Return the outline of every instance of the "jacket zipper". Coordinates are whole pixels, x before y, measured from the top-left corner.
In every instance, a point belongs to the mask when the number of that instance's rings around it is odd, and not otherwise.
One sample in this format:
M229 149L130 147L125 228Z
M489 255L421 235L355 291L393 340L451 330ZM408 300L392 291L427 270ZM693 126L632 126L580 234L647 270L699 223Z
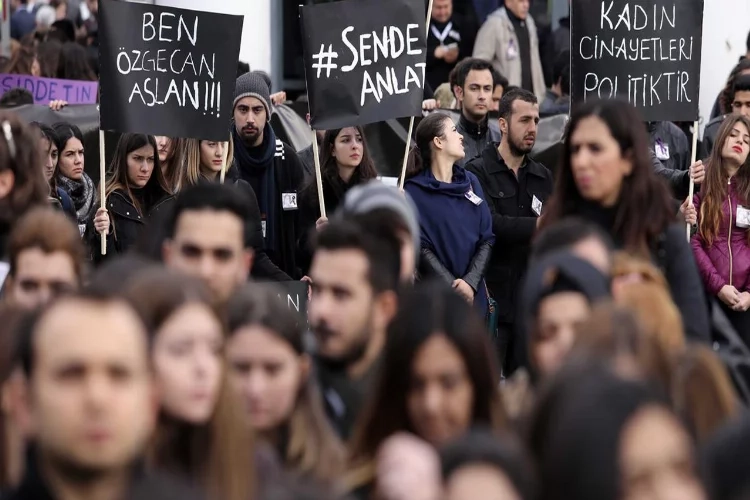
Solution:
M733 257L731 244L732 232L733 219L731 198L731 194L729 194L731 187L731 177L728 182L729 219L729 234L728 239L729 261L729 286L733 286Z

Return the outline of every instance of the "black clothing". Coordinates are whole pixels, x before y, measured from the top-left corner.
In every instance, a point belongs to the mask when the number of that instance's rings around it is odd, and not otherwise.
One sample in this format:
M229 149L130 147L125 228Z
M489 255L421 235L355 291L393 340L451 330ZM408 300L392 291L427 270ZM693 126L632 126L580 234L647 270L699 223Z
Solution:
M665 179L674 197L680 200L684 201L689 194L689 185L690 181L689 170L675 170L667 167L657 158L653 148L650 152L651 161L654 172L659 176ZM695 192L698 192L698 185L696 185Z
M519 49L519 54L521 65L521 72L522 78L520 87L534 94L534 89L532 73L532 62L530 37L528 27L526 21L521 19L514 15L510 9L506 8L507 15L513 25L514 30L518 39Z
M457 163L460 166L464 166L473 159L479 156L486 147L494 142L500 142L501 138L501 133L495 120L490 121L488 116L479 124L471 122L461 113L457 126L457 130L463 137L463 141L465 157Z
M133 479L123 500L153 500L170 499L193 500L205 499L205 496L181 481L167 475L150 473L145 472L142 466L135 466L133 472ZM17 489L6 496L2 496L3 500L56 500L56 496L43 476L37 463L36 454L33 449L27 453L26 468L25 473L20 484Z
M674 170L687 171L690 165L691 155L690 144L686 135L678 126L671 122L667 121L660 122L647 122L647 129L650 135L651 147L657 157L667 168Z
M303 167L304 173L304 183L310 182L311 179L315 179L315 169L313 148L312 143L311 145L297 152L300 161Z
M143 190L132 189L133 194L138 200L142 213L138 211L135 204L124 190L118 189L110 194L107 198L106 203L110 219L110 230L107 236L107 254L103 257L100 250L100 235L94 228L94 216L89 221L86 233L94 262L99 263L112 256L125 254L129 249L134 248L146 226L162 211L166 213L174 202L174 197L165 193L152 203L148 202L142 194Z
M434 89L449 81L449 75L452 69L464 58L471 55L472 47L467 47L467 43L468 36L463 29L461 20L454 14L448 22L444 23L440 23L432 19L430 23L427 38L426 75L426 79L430 86ZM442 59L436 58L434 54L436 48L442 45L447 47L454 44L458 46L459 53L455 62L449 63ZM437 36L444 37L442 41Z
M652 260L662 271L669 285L672 298L681 314L687 339L695 341L708 342L710 329L704 289L690 245L686 240L685 223L675 223L666 228L656 241L650 242L651 256ZM622 236L614 232L617 207L605 208L593 203L588 203L581 206L577 215L595 223L610 234L617 249L624 249L624 242Z
M297 204L298 191L303 184L304 176L304 169L294 149L289 145L277 139L272 146L274 149L269 159L270 165L262 167L257 167L246 162L262 145L257 148L248 148L240 141L235 143L235 162L239 169L240 178L250 184L256 195L261 212L266 251L271 260L285 273L293 279L298 279L302 277L297 261L297 242L301 233L299 223L299 210ZM266 179L262 168L273 169L272 179ZM264 195L268 196L268 210L264 212L261 201ZM271 129L268 125L265 134Z
M721 115L711 120L705 127L703 136L701 157L705 159L710 157L712 153L714 145L718 137L718 132L727 115Z
M517 304L518 289L527 266L532 238L535 232L539 214L533 208L535 198L543 205L551 195L553 187L552 173L544 166L527 157L520 169L517 177L504 161L497 150L498 144L490 144L484 150L481 156L468 163L466 168L478 177L492 216L493 230L496 238L486 275L486 280L492 296L498 302L499 322L510 324L514 323Z
M380 372L381 357L372 364L372 365L359 379L353 380L348 376L345 365L326 361L321 359L316 360L317 375L323 397L327 415L332 426L342 440L346 441L350 438L357 419L367 399L371 394Z

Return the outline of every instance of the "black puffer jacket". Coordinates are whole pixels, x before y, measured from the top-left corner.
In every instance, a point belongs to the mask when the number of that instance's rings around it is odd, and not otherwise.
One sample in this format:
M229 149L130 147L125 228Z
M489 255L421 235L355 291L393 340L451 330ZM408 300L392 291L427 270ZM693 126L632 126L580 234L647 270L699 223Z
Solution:
M473 123L466 119L462 112L457 125L457 130L463 137L463 142L465 154L464 158L457 163L461 166L465 165L474 158L482 154L486 147L494 143L499 143L501 139L501 133L497 121L486 119L480 124Z
M137 209L130 196L123 190L118 189L110 194L106 201L106 206L110 219L110 230L107 236L107 256L101 256L100 243L100 235L95 231L93 222L95 215L91 219L87 226L86 236L90 247L93 261L98 264L107 258L126 253L129 249L134 248L146 226L161 213L167 213L174 201L174 196L164 193L158 197L154 203L148 203L140 202L141 212Z

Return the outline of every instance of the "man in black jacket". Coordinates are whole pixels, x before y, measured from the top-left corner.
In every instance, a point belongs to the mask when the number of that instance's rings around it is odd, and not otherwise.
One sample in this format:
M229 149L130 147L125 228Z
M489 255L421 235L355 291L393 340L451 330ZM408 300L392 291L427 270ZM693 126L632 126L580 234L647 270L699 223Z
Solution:
M297 194L304 181L304 169L294 149L276 137L270 122L271 112L270 89L262 75L251 72L239 77L236 82L233 117L234 160L242 179L251 185L257 196L262 218L262 229L268 255L279 268L295 280L302 277L296 261L296 252L300 231Z
M500 133L496 122L489 121L488 116L491 106L492 96L495 86L491 63L483 60L470 58L463 61L455 68L455 83L453 91L461 110L461 116L457 125L457 130L463 137L465 155L460 164L464 164L480 154L488 144L500 141Z
M505 352L512 353L512 341L518 303L517 299L519 286L527 266L530 247L544 204L552 193L553 185L552 173L545 167L527 156L534 147L539 119L539 108L536 96L526 90L516 89L507 93L501 100L499 126L502 133L502 140L499 144L489 144L480 156L469 163L466 168L478 177L492 213L493 229L496 239L486 278L492 296L498 302L499 318L499 329L498 336L501 361L505 361ZM507 375L514 367L515 361L509 359L505 369Z

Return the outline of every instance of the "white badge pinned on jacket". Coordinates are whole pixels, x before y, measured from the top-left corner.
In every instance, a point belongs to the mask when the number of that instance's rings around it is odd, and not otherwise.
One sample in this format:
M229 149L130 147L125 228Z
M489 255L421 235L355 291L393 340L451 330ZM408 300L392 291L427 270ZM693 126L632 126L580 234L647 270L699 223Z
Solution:
M516 58L519 54L518 50L515 45L515 43L513 39L512 38L509 42L507 52L507 58L508 60L512 60Z
M669 145L658 140L655 146L655 152L658 159L662 161L666 161L670 159Z
M532 209L537 216L541 216L542 209L543 205L542 201L538 199L535 195L533 195L532 202Z
M742 228L750 228L750 210L738 204L736 215L736 219L735 219L737 227Z
M263 220L261 222L262 236L265 240L266 236L266 220Z
M481 204L483 201L480 197L478 197L474 192L470 190L465 195L465 197L475 205L477 206Z
M282 193L282 206L283 210L295 210L298 208L297 201L297 192L292 192L290 193Z

